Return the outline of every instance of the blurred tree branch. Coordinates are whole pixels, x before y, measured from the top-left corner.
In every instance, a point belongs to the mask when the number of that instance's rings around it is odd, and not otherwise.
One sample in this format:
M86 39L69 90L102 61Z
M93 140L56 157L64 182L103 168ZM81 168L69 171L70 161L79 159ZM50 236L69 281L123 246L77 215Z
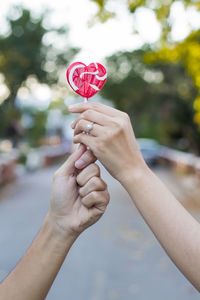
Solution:
M191 77L196 88L198 92L195 98L191 99L195 101L193 106L195 110L194 120L198 125L200 129L200 30L195 31L197 32L193 32L182 42L177 43L170 47L164 46L156 51L152 51L144 55L144 61L149 64L155 64L157 63L168 64L170 63L174 65L181 64L187 71L187 72Z
M166 40L168 35L171 29L171 25L169 21L170 7L171 9L172 4L180 2L179 0L169 0L165 1L159 0L152 1L146 0L126 0L127 10L131 13L136 13L139 8L143 7L148 8L154 11L158 21L160 22L162 26L163 40L167 41ZM111 14L113 16L114 12L107 11L106 7L108 3L112 1L110 0L90 0L98 5L99 9L99 20L104 22L106 20L102 19L101 20L101 16L100 12L104 11L104 10ZM200 10L200 3L199 1L191 0L182 0L181 3L183 3L186 8L190 7L194 7L198 10Z
M198 11L200 11L200 1L190 0L170 0L164 1L158 0L154 1L144 0L127 0L127 9L130 13L135 14L139 8L143 7L151 9L155 14L157 19L161 25L162 31L161 37L159 42L154 46L154 50L149 53L145 53L145 58L146 63L160 63L158 62L169 64L181 64L182 66L192 78L194 86L198 89L198 94L195 98L194 103L194 107L195 111L194 120L198 125L200 131L200 29L190 33L188 36L183 42L177 43L171 39L172 22L170 20L170 13L172 5L176 3L182 3L186 9L190 8L194 8ZM103 1L93 0L92 1L97 3L100 11L106 9L106 5L112 0ZM102 21L100 17L99 16L99 20Z
M72 58L79 50L68 46L65 50L57 48L55 45L55 39L45 44L45 39L49 33L53 34L53 37L58 38L61 36L66 42L68 31L66 28L52 28L48 29L43 25L46 13L42 14L39 18L35 19L32 16L30 11L21 7L17 7L19 17L15 19L8 17L9 31L8 35L0 36L0 71L4 76L6 84L9 90L10 94L5 100L9 100L9 103L14 104L18 90L30 75L34 75L40 83L55 84L58 80L58 74L63 65L67 65Z
M196 125L193 119L193 100L197 94L197 90L194 85L191 77L184 69L183 65L179 62L172 64L169 61L156 59L148 64L146 60L149 55L157 55L153 52L150 52L150 48L146 46L142 49L131 52L120 52L108 57L106 63L109 67L109 74L107 82L102 91L102 96L113 101L118 109L125 111L128 113L134 125L134 129L137 136L156 139L161 143L183 150L191 150L200 154L200 136Z

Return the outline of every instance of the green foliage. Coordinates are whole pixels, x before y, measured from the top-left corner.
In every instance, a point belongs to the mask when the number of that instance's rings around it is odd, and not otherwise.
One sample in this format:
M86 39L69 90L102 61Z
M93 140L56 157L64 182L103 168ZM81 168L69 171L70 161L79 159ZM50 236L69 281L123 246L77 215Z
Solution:
M8 18L8 22L10 29L8 36L0 36L0 72L4 75L6 84L10 92L9 101L13 103L16 97L19 88L30 75L35 75L39 82L43 82L51 84L57 82L57 75L58 71L63 65L68 63L71 58L77 53L77 49L69 48L64 53L59 51L52 43L45 45L44 42L45 37L50 33L57 36L61 35L65 38L68 32L64 29L53 29L49 30L43 26L43 22L46 14L37 19L33 19L29 10L21 8L16 8L21 15L16 19ZM48 64L51 65L51 70L48 69Z
M100 9L103 9L104 5L105 7L105 2L107 1L103 0L92 0L92 1L97 3Z
M14 119L16 122L20 120L21 116L21 113L19 109L10 105L8 101L5 101L0 107L0 138L4 138L8 137L8 130L9 126L12 122Z
M35 111L35 113L33 115L33 120L34 120L33 124L30 129L26 132L27 139L30 145L34 147L34 146L38 146L40 139L44 137L46 133L46 127L47 115L47 111Z
M0 36L0 74L3 74L5 81L10 93L8 97L0 106L0 137L11 137L8 129L19 121L23 113L19 108L15 107L15 101L19 88L26 85L26 80L31 76L35 77L37 81L51 85L58 83L58 77L59 73L69 62L78 51L78 49L72 48L66 43L65 49L59 49L56 44L56 40L62 38L62 41L67 41L68 32L68 28L52 28L48 29L44 25L44 21L47 16L45 13L36 19L32 17L30 11L17 6L16 11L17 18L8 17L8 24L10 29L7 35ZM33 128L28 131L28 138L32 145L36 145L41 137L45 135L46 112L43 112L32 110L32 115L34 122ZM44 41L47 40L51 42L46 43Z
M58 110L62 111L63 116L64 115L68 115L69 113L68 109L64 101L64 99L60 98L59 99L55 99L57 100L51 102L50 105L49 109L60 109Z
M193 121L193 104L192 99L194 99L197 93L190 76L184 70L181 64L175 64L156 62L151 65L147 65L142 59L149 51L148 47L137 51L120 53L113 55L106 60L109 67L109 75L107 83L102 91L102 95L106 98L111 99L116 105L118 109L125 111L130 115L137 137L143 137L154 138L162 143L177 147L186 150L190 148L197 152L200 152L200 137L197 130L197 127Z
M199 93L192 93L190 96L191 98L187 100L190 102L190 116L192 109L191 104L193 100L195 105L193 105L195 112L194 116L194 120L198 125L200 131L200 30L190 33L188 37L184 41L180 43L176 43L172 41L170 37L172 22L170 22L169 17L172 4L181 2L179 0L170 0L164 1L158 0L154 1L144 0L127 0L127 9L132 13L136 13L138 8L143 7L151 9L155 14L157 18L161 25L162 30L162 34L159 42L150 53L145 54L144 60L148 63L152 63L155 65L160 63L163 67L168 68L171 63L175 73L175 74L182 78L182 73L176 73L177 68L182 68L183 74L188 73L194 82L189 84L194 85ZM190 0L183 0L181 1L185 8L194 8L198 11L200 11L200 1ZM103 7L100 8L105 9L105 2ZM183 91L184 90L189 88L183 87ZM189 124L193 121L190 119ZM171 78L174 78L173 73ZM123 97L122 92L120 97ZM181 107L182 102L179 102ZM183 128L185 125L183 123ZM191 125L193 129L194 126ZM98 1L92 0L96 2ZM137 89L137 85L135 88Z
M11 98L13 102L17 91L23 81L31 74L36 74L39 80L44 80L46 73L40 67L44 59L44 55L41 48L43 35L47 32L42 26L42 19L38 20L35 24L31 19L30 12L24 9L21 17L16 20L9 19L10 28L11 32L7 37L0 37L0 72L4 74L6 83L11 93Z
M64 53L55 48L52 43L46 46L43 42L45 37L50 32L59 35L67 36L67 31L65 30L54 29L48 30L43 26L44 16L43 14L39 19L33 19L29 10L18 8L20 15L17 19L8 18L8 21L10 29L8 36L0 36L0 71L4 76L6 85L10 91L9 102L14 102L17 92L19 88L27 78L29 75L35 75L40 82L50 83L51 84L57 82L57 73L60 67L63 67L63 64L67 64L73 55L77 53L77 49L69 48ZM47 63L51 63L51 71L47 70Z
M128 1L127 5L128 3L128 8L132 14L133 13L134 13L137 8L141 6L145 5L145 1L143 0L128 0L127 3Z
M198 95L190 100L194 100L194 108L196 112L194 118L195 122L197 123L200 129L200 30L195 31L197 32L192 32L184 41L176 44L172 47L168 48L169 47L164 47L161 49L156 50L158 51L150 52L145 54L144 59L149 64L161 62L161 63L166 64L170 63L173 64L181 64L191 77L195 86L198 91Z

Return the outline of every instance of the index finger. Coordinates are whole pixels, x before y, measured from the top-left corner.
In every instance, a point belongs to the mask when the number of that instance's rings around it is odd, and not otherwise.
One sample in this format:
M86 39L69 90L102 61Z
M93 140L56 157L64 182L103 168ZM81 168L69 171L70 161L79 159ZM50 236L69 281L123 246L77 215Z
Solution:
M75 163L75 167L80 170L81 170L86 167L92 163L94 163L97 159L94 155L91 150L86 150L82 155Z
M101 103L77 103L79 104L70 105L68 108L70 112L75 113L82 113L87 110L94 110L101 113L108 115L106 116L114 117L118 116L121 112L118 110L109 106L105 105Z

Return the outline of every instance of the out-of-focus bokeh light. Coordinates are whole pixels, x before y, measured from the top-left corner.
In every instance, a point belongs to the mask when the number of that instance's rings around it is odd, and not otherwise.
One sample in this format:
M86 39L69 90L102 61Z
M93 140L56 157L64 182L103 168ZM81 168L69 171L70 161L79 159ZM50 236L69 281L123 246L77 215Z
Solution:
M0 142L0 152L8 153L11 152L12 148L12 144L10 140L2 140L4 141Z

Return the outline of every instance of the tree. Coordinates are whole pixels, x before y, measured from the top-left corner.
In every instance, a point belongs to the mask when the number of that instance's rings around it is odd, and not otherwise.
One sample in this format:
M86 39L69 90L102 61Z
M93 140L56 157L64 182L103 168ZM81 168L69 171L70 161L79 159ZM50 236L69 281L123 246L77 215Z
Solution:
M62 34L63 39L67 39L67 30L63 28L57 29L48 29L43 25L45 14L41 15L41 17L37 19L33 18L29 10L18 7L17 10L20 15L16 20L8 16L8 22L10 29L10 33L6 36L0 36L0 73L4 74L6 84L10 92L10 94L8 98L10 103L14 104L18 90L29 76L32 75L36 76L39 82L44 82L50 84L57 82L57 77L59 69L68 63L77 52L78 49L68 47L65 51L57 49L53 43L48 44L44 44L45 37L50 33L54 33L54 37Z
M130 13L136 13L139 8L143 7L148 8L154 11L158 21L161 23L162 27L162 31L165 42L167 41L168 34L170 33L171 28L171 24L169 21L170 12L171 6L175 3L177 3L181 1L179 0L170 0L166 1L158 0L154 1L144 0L128 0L126 1L127 9ZM113 17L114 15L118 13L114 11L108 11L106 7L111 1L112 0L90 0L98 5L99 10L96 17L101 21L105 22L108 18L104 17L107 16ZM191 0L182 0L181 2L185 7L186 8L190 7L194 7L198 10L200 10L200 3L199 1Z
M20 111L18 107L15 106L15 101L19 88L26 85L26 81L30 76L34 76L41 83L46 83L50 85L58 84L59 71L62 70L79 50L71 47L67 43L68 28L48 28L44 26L44 21L46 17L46 13L42 14L39 18L33 18L30 11L21 7L15 7L17 18L8 17L9 33L6 35L0 37L0 74L3 74L5 79L5 83L9 91L9 95L1 105L0 103L0 136L4 137L8 135L8 129L11 123L16 122L21 118L22 111ZM65 49L59 49L55 43L55 42L61 38L65 43ZM52 38L52 42L46 43L44 40Z
M135 14L139 8L143 7L151 9L155 14L157 18L161 25L162 31L161 37L159 42L153 47L153 51L148 55L147 53L145 60L149 63L156 63L156 61L162 61L162 63L166 62L167 66L169 63L173 64L181 64L192 79L194 84L198 91L198 95L191 100L194 100L194 107L195 111L194 120L198 125L200 131L200 30L197 30L189 34L187 38L183 42L179 43L172 40L170 35L172 27L172 22L170 22L170 13L172 5L176 3L180 3L180 0L172 0L164 1L158 0L154 1L144 0L127 0L127 8L129 12ZM115 12L107 12L106 7L110 0L90 0L97 4L99 8L99 11L96 17L101 21L104 21L108 20L104 18L104 14L111 15L113 16ZM200 11L200 1L190 0L182 0L181 2L187 10L189 8L194 8L198 11Z
M109 68L110 75L102 92L102 96L111 100L115 103L117 108L126 111L130 116L137 136L152 138L156 139L162 143L184 150L190 149L197 153L200 153L200 137L196 125L193 120L193 106L192 99L194 99L197 93L197 89L194 86L190 76L185 71L181 64L173 64L165 62L157 62L157 60L152 64L147 64L142 60L149 52L149 48L145 47L142 49L131 52L120 52L107 58L107 64Z
M190 100L195 99L193 106L195 110L194 120L198 125L200 130L200 30L195 31L197 32L192 32L183 42L177 43L171 47L164 47L164 46L156 51L152 52L146 53L144 57L145 62L151 64L155 64L160 62L163 64L168 64L170 63L174 65L181 64L187 72L191 77L196 88L199 93L195 95L196 97Z

